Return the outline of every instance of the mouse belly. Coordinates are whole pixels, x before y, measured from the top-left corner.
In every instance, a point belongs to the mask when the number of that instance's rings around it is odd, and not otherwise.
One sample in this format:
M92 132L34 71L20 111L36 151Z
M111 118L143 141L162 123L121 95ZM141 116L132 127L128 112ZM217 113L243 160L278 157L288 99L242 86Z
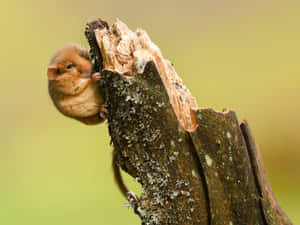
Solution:
M96 86L92 85L91 86L86 88L83 92L78 95L74 96L69 96L65 98L58 102L58 105L57 105L59 109L64 115L75 118L82 118L92 116L98 114L100 109L100 106L104 103L99 91Z

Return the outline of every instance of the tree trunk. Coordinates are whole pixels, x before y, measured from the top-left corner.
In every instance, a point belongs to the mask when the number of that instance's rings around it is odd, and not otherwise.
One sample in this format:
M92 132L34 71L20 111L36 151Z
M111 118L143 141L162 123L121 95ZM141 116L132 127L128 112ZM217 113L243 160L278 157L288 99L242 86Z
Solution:
M186 225L191 224L214 225L283 225L292 224L279 206L271 190L258 149L251 134L248 124L244 121L240 127L234 111L215 112L211 109L199 109L195 100L176 73L171 62L164 59L158 47L152 43L145 31L141 30L133 32L122 22L118 21L110 28L106 22L99 19L87 24L86 35L90 45L96 71L102 71L102 77L101 90L109 109L108 124L112 142L118 153L118 162L122 169L132 176L141 184L143 189L139 201L132 202L136 214L140 216L143 224L151 225L158 224Z

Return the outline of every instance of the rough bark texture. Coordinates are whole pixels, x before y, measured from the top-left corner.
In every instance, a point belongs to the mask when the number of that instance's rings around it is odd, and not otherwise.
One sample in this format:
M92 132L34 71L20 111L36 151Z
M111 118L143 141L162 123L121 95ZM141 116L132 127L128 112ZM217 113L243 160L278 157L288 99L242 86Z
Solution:
M124 23L117 21L110 29L106 22L99 19L88 24L86 30L86 34L90 44L96 70L102 71L102 82L101 87L109 110L108 123L112 142L118 153L118 162L123 169L141 183L143 188L139 202L132 202L135 211L141 218L143 224L173 224L232 225L236 224L243 225L285 225L292 224L279 206L272 192L256 145L246 122L242 123L241 128L233 111L227 111L222 113L216 112L211 109L198 109L196 102L175 72L171 63L163 58L158 48L151 41L145 32L141 30L134 32L130 31Z

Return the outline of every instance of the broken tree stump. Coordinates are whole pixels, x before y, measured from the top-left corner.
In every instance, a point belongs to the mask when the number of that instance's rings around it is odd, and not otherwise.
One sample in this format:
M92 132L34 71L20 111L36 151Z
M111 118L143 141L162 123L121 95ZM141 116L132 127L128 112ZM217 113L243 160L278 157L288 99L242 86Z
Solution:
M135 32L130 31L127 26L119 20L110 28L106 22L99 19L87 24L86 35L90 45L96 71L101 71L103 77L101 87L109 111L108 122L112 143L118 154L118 162L122 169L135 178L142 186L142 192L139 201L132 202L136 214L140 216L143 224L152 225L157 224L188 225L192 224L213 225L284 225L292 224L288 218L281 209L274 196L270 187L259 152L247 123L243 122L240 127L234 111L215 112L211 109L199 109L195 100L176 73L171 62L163 58L159 49L150 39L145 31L139 29Z

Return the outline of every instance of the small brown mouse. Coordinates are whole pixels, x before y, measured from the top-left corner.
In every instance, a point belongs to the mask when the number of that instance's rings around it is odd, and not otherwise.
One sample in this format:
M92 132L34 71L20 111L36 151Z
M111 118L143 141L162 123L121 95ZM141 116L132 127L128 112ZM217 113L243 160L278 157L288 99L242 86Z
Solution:
M105 113L107 113L104 103L104 101L99 91L97 91L98 86L96 81L101 79L100 73L92 73L92 65L90 55L88 50L82 48L75 44L71 43L58 50L54 55L51 60L47 70L48 82L48 89L52 100L57 109L64 115L78 120L87 124L97 124L103 122L105 119Z
M76 119L88 125L98 124L104 121L108 112L105 106L103 98L100 93L97 81L101 79L100 73L92 73L92 66L90 54L87 49L82 48L76 44L71 43L58 50L54 55L51 60L47 70L48 82L48 89L52 100L57 109L65 116ZM113 159L112 163L114 176L116 182L123 195L127 198L129 194L135 195L128 191L128 190L122 179L120 168L116 161L116 151L113 149Z

